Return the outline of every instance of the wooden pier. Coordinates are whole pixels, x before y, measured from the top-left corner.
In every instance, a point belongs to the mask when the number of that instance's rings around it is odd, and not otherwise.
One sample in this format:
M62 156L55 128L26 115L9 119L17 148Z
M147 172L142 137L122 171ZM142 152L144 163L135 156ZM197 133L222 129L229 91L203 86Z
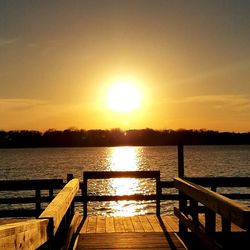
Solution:
M83 249L144 249L187 249L176 233L177 225L169 215L159 219L156 215L143 215L145 216L121 217L88 216L80 230L76 243L76 249L80 250Z
M0 224L0 249L79 249L122 249L126 248L141 249L147 248L158 249L250 249L250 208L245 204L232 199L250 199L250 193L239 193L221 194L217 192L217 187L250 187L250 177L225 177L215 178L211 177L187 178L184 173L184 164L183 149L180 145L178 149L179 169L179 177L171 181L161 181L159 171L100 172L83 172L83 183L69 174L67 184L61 180L43 180L21 181L0 181L0 191L15 191L20 189L34 191L34 197L0 197L0 204L35 204L34 209L17 209L0 211L0 217L31 217L35 218L9 223L5 220L3 225ZM138 194L121 196L103 195L92 195L88 193L88 179L110 179L112 178L149 178L155 182L155 193L150 195ZM88 201L118 201L120 200L150 200L155 202L156 211L154 215L146 215L130 217L115 217L93 216L88 214ZM179 206L174 209L174 215L169 216L161 214L161 201L174 200L179 201ZM175 188L179 194L165 194L163 189ZM82 214L74 210L77 202L82 204ZM44 210L44 204L49 203ZM46 195L42 194L46 190Z

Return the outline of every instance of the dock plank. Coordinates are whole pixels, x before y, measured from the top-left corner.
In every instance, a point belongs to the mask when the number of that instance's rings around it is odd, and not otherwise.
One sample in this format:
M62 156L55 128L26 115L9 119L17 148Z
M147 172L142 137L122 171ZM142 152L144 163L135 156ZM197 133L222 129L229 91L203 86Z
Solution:
M122 217L114 217L114 220L115 232L125 232L125 227L124 229L123 221Z
M178 218L174 216L162 215L161 219L164 225L162 228L160 222L156 215L146 215L144 216L122 217L114 217L92 216L87 217L78 237L77 249L129 249L176 249L178 250L187 249L177 234L178 230ZM221 222L219 216L216 218L217 232L221 230ZM200 216L199 220L204 222L204 216ZM232 226L233 230L234 226Z
M88 216L77 238L76 248L77 250L86 249L145 249L143 248L152 249L171 249L182 250L187 248L185 246L170 226L172 232L163 231L156 215L147 215L145 216L119 217ZM168 221L166 216L166 221Z
M86 233L87 231L87 227L88 225L89 215L85 220L83 225L81 229L80 228L80 233Z
M115 232L114 218L112 217L106 217L106 231L107 233L111 233Z
M125 231L126 232L133 232L135 231L131 220L131 217L123 217L123 223Z
M163 232L157 232L147 233L145 232L141 233L137 233L131 232L133 233L116 233L108 234L110 233L88 234L80 234L78 241L77 250L90 249L145 249L143 248L150 249L171 249L182 250L187 249L179 240L173 232L170 238L171 238L171 244L168 239Z
M144 229L141 223L141 221L140 221L138 216L135 216L131 217L131 219L135 232L144 232Z
M95 216L89 216L87 228L87 233L94 233L96 232L97 224L97 217Z
M166 216L161 216L163 222L168 232L178 232L179 230L178 220L177 217L173 216L168 216L164 215Z
M97 220L96 231L98 233L105 233L106 231L106 218L103 216L97 216Z
M148 220L146 216L138 216L143 228L145 232L154 232L154 230Z
M147 215L146 217L148 220L150 224L154 231L155 232L161 232L163 231L161 225L160 227L159 221L156 215Z

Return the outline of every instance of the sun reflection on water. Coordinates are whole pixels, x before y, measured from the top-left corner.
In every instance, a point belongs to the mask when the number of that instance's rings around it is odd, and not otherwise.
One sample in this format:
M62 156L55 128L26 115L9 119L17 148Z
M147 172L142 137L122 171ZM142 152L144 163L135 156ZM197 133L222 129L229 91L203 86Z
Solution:
M137 167L138 162L137 155L137 148L133 147L115 147L117 148L112 148L110 163L110 170L113 171L134 171L138 170L138 165Z
M138 163L137 148L133 147L118 147L112 149L111 157L110 162L110 171L134 171L138 170ZM129 195L134 194L140 192L139 180L134 178L117 178L115 179L111 179L110 182L112 195ZM111 208L114 216L131 216L137 214L135 203L134 201L119 201L111 204Z

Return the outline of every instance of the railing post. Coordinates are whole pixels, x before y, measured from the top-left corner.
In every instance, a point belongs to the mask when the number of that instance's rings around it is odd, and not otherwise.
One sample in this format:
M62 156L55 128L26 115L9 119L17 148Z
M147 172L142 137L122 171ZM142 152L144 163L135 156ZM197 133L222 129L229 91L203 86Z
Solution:
M178 177L183 178L185 177L184 170L184 149L183 144L178 144Z
M210 234L211 235L215 233L216 225L216 214L212 211L210 209L206 208L205 215L205 229L206 233Z
M37 216L39 216L41 212L41 190L40 189L36 189L35 194L36 192L36 212Z
M231 222L230 221L225 219L223 217L220 219L222 219L221 223L222 221L222 232L225 233L229 233L231 230Z
M84 173L83 171L83 183L82 190L83 206L83 214L85 216L83 216L85 220L87 217L87 192L88 192L87 189L87 179L85 174Z
M160 216L160 206L161 194L161 190L160 175L160 170L157 174L156 181L156 194L157 198L156 203L156 214L159 218Z
M49 191L49 196L50 202L52 200L54 195L53 194L53 188L50 188Z
M67 182L68 182L73 179L73 174L69 173L71 174L67 174Z
M187 199L186 195L185 195L180 192L179 193L179 209L182 213L186 214L187 208ZM179 230L180 234L183 234L187 232L187 228L184 223L182 223L179 219Z
M222 217L221 219L222 231L222 243L225 248L226 249L230 249L230 245L228 245L228 239L229 239L231 235L232 237L231 232L231 221L226 219Z
M183 178L184 178L184 149L183 144L178 144L178 177ZM179 207L180 211L185 213L185 212L187 205L187 201L185 195L183 195L179 190ZM179 222L179 232L183 234L183 233L187 232L187 229L185 225L180 221Z
M199 220L198 213L198 201L194 200L195 199L190 199L190 214L192 217L194 223L197 224L198 224Z

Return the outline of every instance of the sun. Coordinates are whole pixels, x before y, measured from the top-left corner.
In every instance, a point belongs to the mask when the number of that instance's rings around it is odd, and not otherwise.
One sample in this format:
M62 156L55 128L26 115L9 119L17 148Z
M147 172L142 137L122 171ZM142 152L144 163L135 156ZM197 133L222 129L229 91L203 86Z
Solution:
M131 112L138 108L140 105L141 97L140 99L140 94L138 89L134 83L129 81L119 81L110 87L108 94L108 106L111 111L116 112L126 113Z

